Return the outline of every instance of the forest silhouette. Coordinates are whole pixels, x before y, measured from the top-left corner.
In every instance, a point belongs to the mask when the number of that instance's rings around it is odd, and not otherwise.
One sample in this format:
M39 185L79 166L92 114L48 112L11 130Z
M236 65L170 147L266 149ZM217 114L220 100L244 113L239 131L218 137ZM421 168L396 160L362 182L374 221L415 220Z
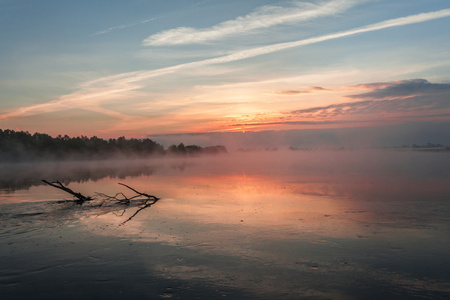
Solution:
M105 159L122 157L129 158L143 158L151 156L162 156L166 155L187 156L194 156L204 154L213 154L226 153L227 149L223 146L216 146L202 147L195 145L190 145L186 146L182 143L170 146L166 149L160 144L148 138L140 139L120 137L116 139L112 138L107 140L94 136L90 137L84 136L73 137L59 135L54 137L44 133L36 133L32 134L23 131L5 130L0 130L0 161L14 162L42 160L64 160L71 159L75 160L94 159Z

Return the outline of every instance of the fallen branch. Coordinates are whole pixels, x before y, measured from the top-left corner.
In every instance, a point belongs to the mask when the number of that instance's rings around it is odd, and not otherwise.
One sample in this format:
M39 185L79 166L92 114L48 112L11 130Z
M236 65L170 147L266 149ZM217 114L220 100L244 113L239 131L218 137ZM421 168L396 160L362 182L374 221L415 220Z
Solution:
M90 201L94 199L89 196L85 196L80 193L75 192L69 188L65 187L62 183L58 181L52 182L52 183L45 180L41 180L45 183L51 186L62 190L72 195L78 199L77 201L78 203L82 203L86 201Z
M130 187L129 186L122 183L117 183L120 185L124 186L138 194L138 195L147 197L148 199L152 199L156 201L160 199L152 195L147 195L149 194L139 192L136 190ZM132 198L131 199L138 197L136 196Z
M129 198L130 200L136 198L140 196L142 196L146 197L145 201L143 206L141 207L132 215L126 220L119 225L123 225L125 224L131 220L140 212L145 209L150 207L157 202L157 201L161 199L155 196L144 193L142 193L129 186L122 183L117 183L120 185L124 186L133 191L137 194L136 196Z
M106 194L97 192L96 195L97 195L103 198L103 202L110 200L112 200L116 201L121 204L130 204L130 200L133 198L129 198L121 192L117 193L113 196L110 196ZM121 195L122 197L120 198L117 196Z
M161 199L158 197L144 193L142 193L127 185L122 183L117 184L124 186L129 189L136 193L137 195L131 197L127 197L124 193L120 192L115 194L114 196L110 196L106 194L100 193L95 194L100 197L101 203L99 206L103 206L105 202L113 201L118 204L125 205L130 205L132 200L137 201L141 201L140 203L141 207L140 207L126 220L119 225L123 225L133 219L138 213L147 208L150 207ZM89 196L85 196L68 188L58 181L53 182L49 182L45 180L41 180L45 183L51 186L62 190L70 194L76 198L75 203L82 204L87 201L91 201L96 199ZM145 197L141 200L140 197ZM123 215L126 210L121 214Z

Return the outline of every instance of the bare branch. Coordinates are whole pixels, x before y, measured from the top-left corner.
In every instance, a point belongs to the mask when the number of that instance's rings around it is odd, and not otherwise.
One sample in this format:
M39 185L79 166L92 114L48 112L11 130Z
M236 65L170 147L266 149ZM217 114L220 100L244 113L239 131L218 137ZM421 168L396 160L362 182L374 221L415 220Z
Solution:
M147 197L149 199L158 200L160 199L155 196L151 195L149 195L145 193L138 192L138 191L134 189L129 186L122 183L117 183L120 185L124 186L133 191L139 195Z
M123 186L129 189L136 193L136 195L131 197L127 197L124 193L120 192L112 196L102 193L95 193L100 199L102 203L98 206L102 206L108 201L114 201L118 204L130 205L132 200L141 201L142 206L137 209L129 218L119 225L123 225L133 219L138 213L147 208L150 207L161 199L158 197L144 193L142 193L127 185L122 183L118 183ZM75 192L58 181L53 182L49 182L45 180L41 180L45 183L51 186L62 190L74 196L79 200L75 200L76 203L82 204L86 201L95 200L89 196L85 196L80 193ZM121 216L125 213L126 209L125 208L120 216Z
M131 199L133 199L134 198L129 198L121 192L117 193L113 196L108 195L103 193L98 193L97 191L96 195L102 197L104 201L110 201L108 200L116 201L122 204L129 204ZM121 196L120 198L117 196Z
M78 199L77 202L82 203L86 201L89 201L94 200L89 196L85 196L80 193L75 192L69 188L65 187L61 182L57 181L51 183L45 180L41 180L45 183L49 185L62 190L72 195Z

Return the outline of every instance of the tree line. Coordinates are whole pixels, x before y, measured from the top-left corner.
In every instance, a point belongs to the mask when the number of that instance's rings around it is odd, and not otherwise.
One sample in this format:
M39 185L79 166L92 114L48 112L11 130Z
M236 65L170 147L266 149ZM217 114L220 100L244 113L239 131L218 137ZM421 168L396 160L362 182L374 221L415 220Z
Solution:
M127 139L123 136L116 139L112 138L107 140L94 136L89 138L85 136L73 137L59 135L55 137L42 133L36 133L32 134L23 131L5 130L0 129L0 161L16 161L50 159L102 159L118 157L141 157L171 155L184 156L194 156L202 154L212 154L227 153L225 146L220 146L202 147L194 145L185 146L182 142L178 145L171 145L166 149L158 143L148 138L142 139Z

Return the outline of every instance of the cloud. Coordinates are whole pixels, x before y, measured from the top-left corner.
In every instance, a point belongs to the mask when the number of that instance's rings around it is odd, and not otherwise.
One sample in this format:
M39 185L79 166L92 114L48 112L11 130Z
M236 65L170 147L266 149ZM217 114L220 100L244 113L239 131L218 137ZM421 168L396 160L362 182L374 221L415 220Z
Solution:
M263 6L251 13L245 16L239 17L233 20L226 21L209 28L203 29L197 29L189 27L180 27L168 30L152 35L144 40L143 44L147 46L179 45L183 44L202 43L234 35L241 35L259 29L266 28L282 24L312 20L319 17L336 14L344 11L357 3L357 1L349 0L334 0L323 4L317 5L296 1L291 7L271 6Z
M331 90L318 86L313 86L309 88L313 89L311 90L322 91L329 91Z
M419 94L425 94L429 96L439 94L443 92L448 93L450 89L450 84L433 84L424 79L411 79L413 80L408 80L393 82L382 83L364 84L357 86L364 86L365 88L374 89L373 91L366 93L354 95L347 96L348 98L359 99L376 99L378 100L387 99L387 100L398 97L404 97L415 96Z
M284 95L292 96L293 95L307 94L311 92L310 91L304 90L289 90L285 91L276 91L275 94Z
M257 126L281 125L337 125L342 124L363 123L368 121L361 121L341 120L337 120L333 121L287 121L265 122L259 122L249 123L233 124L229 126L236 127Z
M156 20L158 18L151 18L136 22L120 25L110 27L104 30L103 30L96 32L90 36L95 36L105 34L111 32L111 31L120 30L130 27L147 23L148 22Z
M362 101L350 103L344 103L318 107L314 107L306 109L296 110L286 113L289 115L294 115L298 117L307 118L329 118L343 115L348 114L361 113L365 110L370 110L374 105L374 101L369 100L367 101Z
M308 94L309 94L315 91L329 91L331 90L322 87L316 86L315 86L308 87L308 90L290 90L276 91L274 92L275 94L291 96L295 95Z
M288 126L320 126L324 125L335 126L351 126L357 124L382 124L399 122L405 120L413 121L436 120L450 120L450 84L431 83L423 79L414 79L401 81L373 83L358 85L373 89L369 92L344 97L360 101L348 102L302 109L281 113L281 116L273 116L264 119L250 118L244 122L235 123L229 126L246 128L259 127Z
M30 106L17 109L0 115L0 120L15 117L71 108L84 108L93 109L114 115L119 116L119 114L100 107L101 104L112 99L127 99L132 96L131 92L142 88L143 84L137 84L145 80L178 72L191 69L212 65L238 61L297 47L309 45L326 41L397 26L403 26L427 21L450 16L450 9L443 9L443 10L393 19L350 30L292 42L281 43L234 52L224 56L194 62L186 63L154 70L129 72L105 77L90 81L80 85L78 90L71 94L62 96L58 99L45 103Z
M420 116L427 115L431 112L446 109L450 109L450 84L442 84L430 83L423 79L404 80L403 81L384 83L365 84L366 87L374 87L374 91L355 95L345 96L348 98L362 100L354 102L335 104L326 106L297 110L286 113L289 115L305 118L332 118L344 116L364 115L371 114L405 114L410 117L414 115Z

